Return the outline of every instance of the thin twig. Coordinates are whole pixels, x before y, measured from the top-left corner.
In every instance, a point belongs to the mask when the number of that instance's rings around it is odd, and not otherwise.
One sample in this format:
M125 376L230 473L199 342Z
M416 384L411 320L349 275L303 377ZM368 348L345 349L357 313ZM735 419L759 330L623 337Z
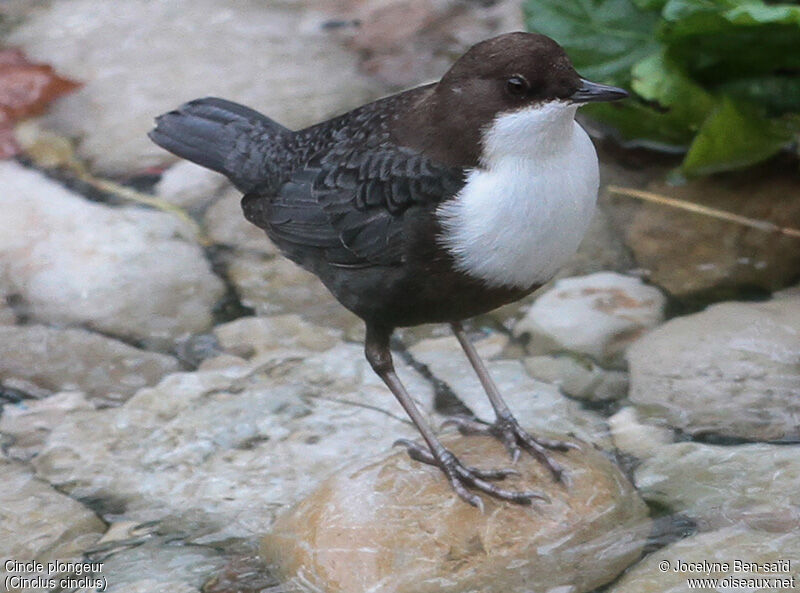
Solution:
M782 227L772 222L755 219L739 215L729 212L697 204L684 200L664 196L653 192L611 185L606 187L607 191L616 194L639 199L684 210L698 214L704 215L775 234L780 234L800 239L800 230L788 227Z

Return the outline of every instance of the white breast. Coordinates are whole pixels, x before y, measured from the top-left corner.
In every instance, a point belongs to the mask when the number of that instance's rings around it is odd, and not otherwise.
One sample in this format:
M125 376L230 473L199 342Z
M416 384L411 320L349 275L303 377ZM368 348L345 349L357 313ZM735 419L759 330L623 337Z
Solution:
M588 227L594 211L599 183L597 155L588 135L574 120L576 106L561 102L554 102L538 107L499 116L484 136L483 168L470 171L466 185L456 197L440 206L437 212L443 228L441 243L453 256L458 269L485 282L488 286L524 288L547 281L576 250Z

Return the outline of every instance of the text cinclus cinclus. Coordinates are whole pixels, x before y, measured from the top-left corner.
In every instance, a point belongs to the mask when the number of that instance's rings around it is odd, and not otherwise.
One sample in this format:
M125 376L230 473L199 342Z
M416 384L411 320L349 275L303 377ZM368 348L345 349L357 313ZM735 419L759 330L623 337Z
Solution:
M394 371L389 344L394 328L436 322L449 322L497 413L493 423L463 418L453 419L463 433L490 433L502 441L515 461L525 448L561 480L563 470L548 451L574 448L570 443L535 437L523 430L506 405L460 322L526 296L551 278L563 262L576 251L593 215L599 183L597 155L588 136L573 118L584 102L617 100L628 96L624 90L582 80L561 47L547 36L519 32L498 36L471 47L439 81L372 102L328 121L294 132L249 108L218 98L197 99L159 117L150 139L179 156L226 175L244 194L242 206L246 219L261 228L287 257L318 276L336 298L366 323L365 356L417 426L427 446L402 439L413 459L440 467L461 499L482 508L482 500L470 488L522 504L543 495L534 491L517 492L498 488L492 481L517 473L510 469L485 470L466 466L441 444Z

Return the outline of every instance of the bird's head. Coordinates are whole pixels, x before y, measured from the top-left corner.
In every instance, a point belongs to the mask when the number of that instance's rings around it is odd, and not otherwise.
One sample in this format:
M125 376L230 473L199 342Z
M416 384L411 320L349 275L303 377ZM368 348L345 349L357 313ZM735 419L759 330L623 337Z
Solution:
M578 106L591 101L610 101L627 97L627 92L621 89L585 80L577 73L564 50L549 37L534 33L516 32L498 36L476 44L460 57L435 86L428 100L430 117L450 146L436 148L449 154L458 154L461 161L475 160L490 128L500 126L505 129L504 140L512 150L521 142L535 138L546 143L549 137L557 138L567 124L571 124Z

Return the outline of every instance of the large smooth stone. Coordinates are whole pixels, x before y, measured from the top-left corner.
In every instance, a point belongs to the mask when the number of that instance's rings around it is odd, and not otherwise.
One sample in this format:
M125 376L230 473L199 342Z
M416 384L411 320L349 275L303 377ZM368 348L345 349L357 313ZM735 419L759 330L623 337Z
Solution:
M770 531L800 530L800 446L775 445L762 443L734 446L719 446L688 442L668 445L656 449L654 455L645 461L636 469L634 478L639 491L646 500L691 518L703 531L743 523L753 528Z
M793 441L800 439L800 296L788 296L765 303L724 303L712 306L700 313L673 319L635 343L628 352L630 371L630 399L645 421L677 428L692 435L713 434L750 440Z
M188 236L180 220L168 213L136 207L113 207L87 200L38 172L10 161L0 163L0 268L5 268L6 294L15 296L16 310L38 322L65 325L79 325L116 337L168 346L178 337L207 330L212 322L212 309L225 290L222 281L213 273L201 247Z
M458 499L438 469L412 461L404 452L337 472L292 510L280 517L262 544L262 555L292 587L329 593L413 593L444 592L516 593L561 590L580 593L607 583L638 558L650 526L646 507L622 473L598 451L583 443L581 450L555 454L568 470L570 488L554 482L547 470L525 453L516 466L522 476L505 479L503 486L515 489L540 489L553 501L525 506L495 500L484 494L485 513ZM508 456L500 442L488 437L463 437L451 435L444 441L465 463L485 467L509 466Z

